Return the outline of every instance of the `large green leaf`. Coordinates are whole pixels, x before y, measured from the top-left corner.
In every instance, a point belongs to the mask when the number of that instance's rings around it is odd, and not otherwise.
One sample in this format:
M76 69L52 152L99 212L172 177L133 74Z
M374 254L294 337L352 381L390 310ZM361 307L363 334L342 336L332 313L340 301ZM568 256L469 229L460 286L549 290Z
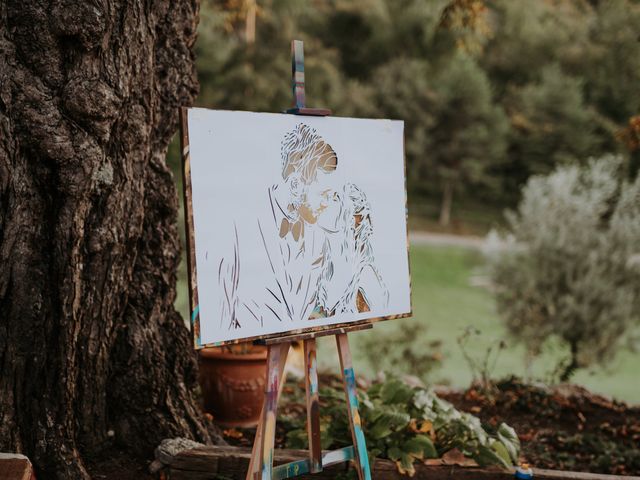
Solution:
M520 442L518 437L514 429L505 423L501 423L497 431L497 437L502 443L505 447L509 454L511 460L514 464L518 464L520 449Z
M411 401L415 393L413 388L396 378L391 378L384 383L380 391L380 398L383 403L387 405L396 404L406 404Z
M512 464L510 455L506 447L501 441L496 440L492 442L491 447L496 453L504 462L508 467Z
M503 457L499 455L497 451L492 448L488 446L483 445L479 445L476 453L473 458L480 466L499 465L507 468L511 466L511 463ZM504 454L508 460L508 454L505 449Z
M406 441L402 447L402 451L411 455L419 459L432 458L437 458L438 456L436 449L431 439L424 435L417 435Z
M408 475L409 477L413 477L415 473L415 468L413 464L414 463L414 459L412 456L405 453L402 453L400 461L396 461L396 464L400 473Z
M410 417L408 413L400 410L394 406L382 406L376 411L375 411L370 423L368 423L366 431L369 436L374 439L384 438L394 432L406 427L410 421Z
M399 460L401 457L402 453L403 453L401 449L395 446L393 446L389 448L387 452L387 456L390 460L395 461Z

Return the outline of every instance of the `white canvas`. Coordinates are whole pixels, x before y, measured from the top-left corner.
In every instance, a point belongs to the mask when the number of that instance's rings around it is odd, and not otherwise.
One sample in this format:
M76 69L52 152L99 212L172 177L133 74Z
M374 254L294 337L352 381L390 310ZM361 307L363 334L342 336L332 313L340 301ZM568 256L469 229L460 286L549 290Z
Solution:
M407 314L410 310L410 282L407 246L406 203L402 121L395 121L190 109L188 116L193 222L199 305L200 341L202 345L334 324Z

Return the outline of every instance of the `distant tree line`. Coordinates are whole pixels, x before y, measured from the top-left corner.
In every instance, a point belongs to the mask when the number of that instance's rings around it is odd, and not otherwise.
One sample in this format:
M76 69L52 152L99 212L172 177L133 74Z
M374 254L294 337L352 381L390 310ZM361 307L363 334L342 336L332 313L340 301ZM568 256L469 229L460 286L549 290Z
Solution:
M621 154L628 177L636 176L640 163L640 3L630 0L555 0L317 0L309 3L292 0L204 0L201 7L196 59L201 88L198 104L209 107L279 112L291 104L289 41L295 38L305 40L307 91L309 105L331 107L337 115L404 119L406 123L406 148L410 193L440 199L440 222L448 224L454 197L459 194L502 205L515 205L521 185L533 174L548 173L557 165L609 153Z

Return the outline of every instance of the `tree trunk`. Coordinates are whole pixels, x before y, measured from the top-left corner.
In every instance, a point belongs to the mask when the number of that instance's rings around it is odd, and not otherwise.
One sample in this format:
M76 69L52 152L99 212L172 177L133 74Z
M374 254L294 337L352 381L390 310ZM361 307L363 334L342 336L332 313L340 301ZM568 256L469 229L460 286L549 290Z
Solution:
M256 0L248 0L245 6L247 10L246 14L245 27L245 37L247 44L252 45L255 43L256 35L256 23L257 9Z
M570 348L570 357L569 361L563 368L560 374L559 379L560 382L565 383L569 382L571 378L580 367L578 341L576 340L569 340Z
M166 148L177 127L177 107L190 104L197 93L192 47L196 36L198 1L98 0L2 0L0 12L0 451L19 451L31 457L41 478L89 478L82 459L110 445L111 439L136 454L147 455L163 437L182 436L208 442L212 439L191 394L196 381L196 364L189 333L173 307L179 250L176 220L177 198L172 176L165 162Z
M453 182L449 179L444 179L443 192L440 214L439 223L442 226L449 226L450 222L452 204L453 192Z

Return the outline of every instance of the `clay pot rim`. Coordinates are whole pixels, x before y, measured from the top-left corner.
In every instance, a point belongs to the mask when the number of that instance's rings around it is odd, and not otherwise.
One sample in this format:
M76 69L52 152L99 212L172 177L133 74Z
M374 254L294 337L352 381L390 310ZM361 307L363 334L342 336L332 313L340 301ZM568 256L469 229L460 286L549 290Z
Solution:
M207 347L209 348L204 348L199 351L199 356L209 359L241 361L259 361L266 360L267 356L266 348L262 351L252 353L240 354L225 351L215 347Z

